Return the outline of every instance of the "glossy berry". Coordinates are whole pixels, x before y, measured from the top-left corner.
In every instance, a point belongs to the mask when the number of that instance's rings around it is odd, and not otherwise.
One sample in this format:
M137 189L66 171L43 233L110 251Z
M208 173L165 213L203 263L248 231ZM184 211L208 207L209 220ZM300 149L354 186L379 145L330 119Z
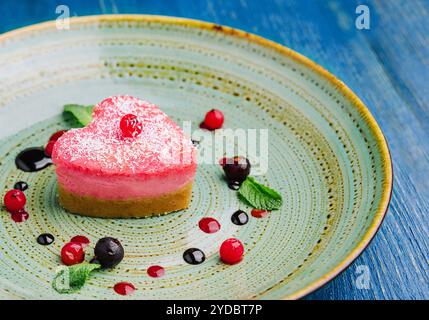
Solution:
M223 158L221 161L221 165L225 173L227 179L230 183L235 184L243 182L247 177L250 173L251 165L248 159L240 156L236 156L232 158Z
M81 244L72 242L70 242L63 246L63 247L61 251L61 259L64 264L69 266L83 262L85 256L83 248Z
M142 131L142 124L135 115L131 114L128 114L123 117L122 118L120 122L120 127L122 134L123 137L128 138L134 138L138 136Z
M99 261L100 265L104 268L112 268L119 264L122 260L124 256L124 250L119 240L110 237L106 237L99 240L96 245L94 251L95 258Z
M52 155L53 149L56 142L57 141L50 140L52 141L49 141L45 147L45 148L44 152L47 157L51 157Z
M66 130L61 130L57 132L52 135L51 136L49 139L49 141L56 141L66 132L68 131Z
M232 238L225 240L222 244L220 248L220 257L223 262L229 264L235 264L241 261L243 257L244 252L244 248L242 243L237 239L233 238Z
M7 192L4 197L4 204L6 208L9 212L16 212L24 208L24 207L26 203L26 197L25 195L22 191L14 189Z
M206 113L204 121L204 124L207 129L213 130L218 129L222 127L224 121L224 117L223 113L219 110L215 109L213 109Z

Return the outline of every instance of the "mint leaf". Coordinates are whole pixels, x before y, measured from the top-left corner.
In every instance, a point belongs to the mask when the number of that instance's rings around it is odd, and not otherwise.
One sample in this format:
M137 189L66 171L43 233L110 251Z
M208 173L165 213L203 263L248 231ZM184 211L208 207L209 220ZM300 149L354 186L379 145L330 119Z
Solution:
M257 209L264 210L275 210L279 209L282 205L283 201L281 195L275 191L259 183L252 177L247 177L245 181L241 185L238 191L238 195L249 204L253 207Z
M79 264L68 267L63 267L58 271L53 280L52 286L57 292L62 293L72 293L76 292L83 287L91 272L101 268L101 265L97 264L93 264L85 262Z
M68 104L64 106L64 108L63 112L71 114L81 126L85 126L89 124L92 120L92 114L94 106L87 106L75 104Z

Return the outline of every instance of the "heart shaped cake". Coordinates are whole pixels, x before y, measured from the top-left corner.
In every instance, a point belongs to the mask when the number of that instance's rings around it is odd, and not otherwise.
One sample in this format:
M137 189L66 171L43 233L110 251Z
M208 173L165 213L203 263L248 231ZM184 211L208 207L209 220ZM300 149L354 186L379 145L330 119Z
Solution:
M70 212L94 217L140 217L163 214L183 209L189 205L193 181L196 173L196 150L191 141L173 121L156 106L145 101L129 96L114 96L104 100L94 107L92 123L83 128L71 129L58 139L53 149L52 158L58 179L60 204Z

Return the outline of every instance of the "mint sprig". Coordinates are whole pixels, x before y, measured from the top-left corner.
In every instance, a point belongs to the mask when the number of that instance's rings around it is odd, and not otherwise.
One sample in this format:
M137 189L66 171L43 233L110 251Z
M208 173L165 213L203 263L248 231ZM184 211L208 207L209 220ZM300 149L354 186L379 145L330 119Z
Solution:
M63 112L72 115L73 117L78 123L81 127L88 125L92 120L92 115L94 107L93 105L88 106L75 104L68 104L64 106Z
M282 205L283 201L281 195L277 192L259 183L252 177L247 177L245 181L241 185L238 191L239 197L253 207L257 209L264 210L275 210L279 209Z
M84 262L79 264L67 267L62 267L57 273L54 278L52 283L52 287L58 292L62 294L67 293L75 293L83 287L91 272L101 268L101 265Z

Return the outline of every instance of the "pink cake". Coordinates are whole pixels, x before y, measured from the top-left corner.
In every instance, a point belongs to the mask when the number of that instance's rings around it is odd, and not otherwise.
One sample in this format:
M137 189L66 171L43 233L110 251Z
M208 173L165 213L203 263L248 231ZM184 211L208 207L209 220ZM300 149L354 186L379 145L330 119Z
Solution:
M145 101L129 96L114 96L104 100L95 107L92 122L85 128L69 130L56 142L52 154L59 185L59 200L63 207L71 212L85 215L101 217L139 217L157 214L163 214L185 208L189 205L192 186L196 170L196 150L189 138L185 137L181 129L164 113L156 106ZM135 115L141 125L141 132L131 137L126 137L121 129L121 120L126 115Z

